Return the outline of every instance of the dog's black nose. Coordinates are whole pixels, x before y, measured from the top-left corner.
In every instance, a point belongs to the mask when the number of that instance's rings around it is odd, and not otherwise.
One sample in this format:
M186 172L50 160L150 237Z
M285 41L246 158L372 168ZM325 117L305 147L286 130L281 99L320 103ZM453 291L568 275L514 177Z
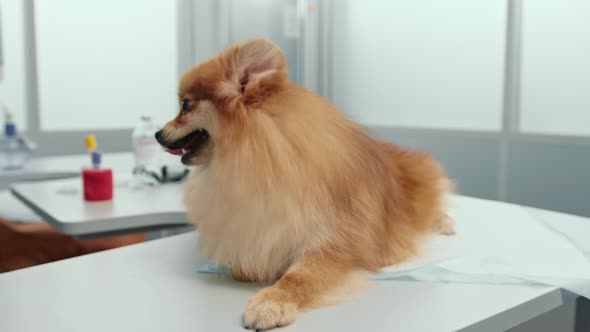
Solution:
M160 130L156 132L155 135L156 140L158 140L159 141L162 134L163 130Z

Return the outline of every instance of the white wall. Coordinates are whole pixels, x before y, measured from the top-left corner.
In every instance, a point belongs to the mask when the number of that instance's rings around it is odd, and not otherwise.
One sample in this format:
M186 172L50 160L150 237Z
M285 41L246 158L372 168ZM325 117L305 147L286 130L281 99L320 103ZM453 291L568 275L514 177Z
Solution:
M14 119L20 129L25 129L27 118L26 114L25 83L25 75L24 34L23 9L23 1L19 0L0 0L0 9L2 41L2 49L4 61L3 74L3 78L0 82L0 107L3 105L7 106L14 115ZM1 119L0 123L4 123Z
M520 127L523 132L590 136L590 0L530 0L523 3L523 34L521 112Z
M141 114L150 114L163 122L178 110L176 94L178 74L177 55L177 2L170 0L104 0L98 1L53 0L35 2L40 119L42 130L77 130L129 128L134 126Z
M335 102L354 118L367 125L399 126L433 128L491 130L499 130L501 125L506 15L506 1L488 0L477 1L467 0L456 1L436 0L369 0L363 1L343 0L334 2L333 8L334 26L332 81L332 96Z

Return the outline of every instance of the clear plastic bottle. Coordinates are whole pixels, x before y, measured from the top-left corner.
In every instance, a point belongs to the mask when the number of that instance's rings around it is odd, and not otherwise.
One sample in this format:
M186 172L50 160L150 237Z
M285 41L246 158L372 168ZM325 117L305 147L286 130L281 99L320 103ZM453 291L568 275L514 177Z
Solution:
M31 150L27 145L23 138L19 137L17 134L16 127L12 119L12 114L5 109L5 123L4 134L0 139L0 170L11 171L22 169L26 163L31 157Z
M134 173L140 178L144 178L147 182L152 182L146 174L145 174L147 170L157 170L160 166L160 156L162 150L154 135L158 129L154 124L150 116L142 116L132 133L132 140L134 153L135 165Z

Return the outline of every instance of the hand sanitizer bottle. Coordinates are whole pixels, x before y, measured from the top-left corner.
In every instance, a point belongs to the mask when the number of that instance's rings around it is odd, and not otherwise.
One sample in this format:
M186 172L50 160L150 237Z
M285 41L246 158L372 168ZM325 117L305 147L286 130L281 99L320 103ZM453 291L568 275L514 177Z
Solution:
M12 115L6 108L4 108L5 118L4 134L0 139L0 170L9 171L22 169L31 156L31 150L27 145L24 140L20 138L17 134L15 123L13 122Z

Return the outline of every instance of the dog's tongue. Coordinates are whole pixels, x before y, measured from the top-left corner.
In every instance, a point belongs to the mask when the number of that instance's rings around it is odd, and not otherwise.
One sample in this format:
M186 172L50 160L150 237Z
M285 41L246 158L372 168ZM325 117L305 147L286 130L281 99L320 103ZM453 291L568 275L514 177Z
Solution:
M179 156L182 155L182 148L177 148L175 149L170 149L166 150L167 152L172 154L175 155Z

